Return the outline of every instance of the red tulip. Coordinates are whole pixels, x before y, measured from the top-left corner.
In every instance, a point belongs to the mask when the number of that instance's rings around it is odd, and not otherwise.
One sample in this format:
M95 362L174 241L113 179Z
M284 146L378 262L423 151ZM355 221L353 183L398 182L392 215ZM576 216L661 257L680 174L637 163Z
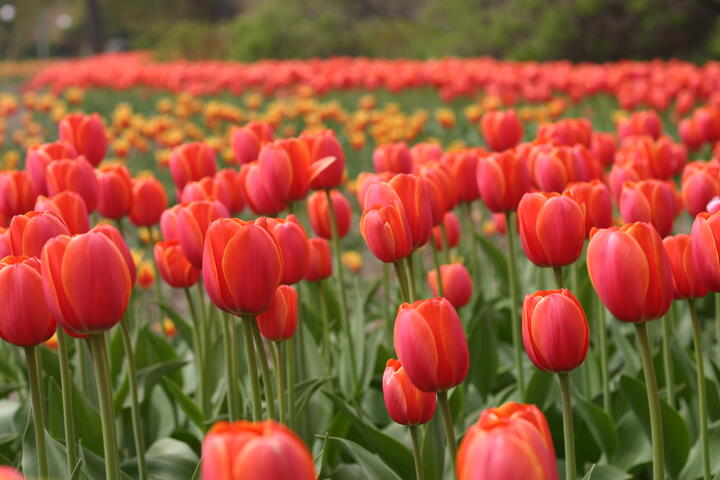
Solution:
M572 198L585 209L586 236L588 236L592 228L606 228L612 225L612 202L610 192L606 185L596 179L589 182L575 182L568 185L562 194Z
M290 339L294 334L296 329L298 316L298 298L297 293L294 288L288 285L280 285L277 289L275 293L268 309L256 317L259 330L263 337L272 341L280 341Z
M277 241L283 261L283 271L281 283L290 285L300 282L305 276L308 270L309 250L308 237L300 223L294 215L289 215L286 220L262 217L255 222L269 231Z
M268 142L272 141L273 135L272 127L269 124L261 122L251 122L243 127L237 127L233 126L230 131L231 143L235 155L235 159L238 164L242 164L252 162L256 160L262 144Z
M467 342L462 325L456 311L447 299L432 298L418 301L412 304L404 303L399 308L394 329L395 350L412 383L421 390L427 392L434 392L447 390L461 383L466 377L469 367L469 356Z
M589 147L592 140L592 125L588 119L580 118L566 118L553 123L540 124L536 137L538 141L555 145L572 146L580 144Z
M93 166L82 156L75 159L65 159L51 162L48 166L46 173L47 191L51 196L66 190L73 191L79 194L83 199L89 212L93 212L97 204L98 194L98 183Z
M291 169L290 175L291 179L288 197L288 201L298 201L304 199L308 192L310 187L311 163L312 163L310 150L307 142L294 138L290 138L276 141L274 145L283 148L289 157Z
M661 237L665 237L671 233L677 209L675 190L672 183L659 180L650 179L638 182L639 183L625 182L620 197L619 208L622 218L628 223L641 221L651 223L658 231Z
M111 240L123 257L129 270L132 285L135 285L136 275L136 266L132 255L124 239L118 230L118 229L111 225L107 224L98 224L90 230L90 232L101 233Z
M300 138L305 141L308 145L312 162L310 167L311 171L310 180L310 188L326 190L337 188L342 183L345 167L345 156L341 146L332 130L327 130L317 133L303 133Z
M523 250L529 259L535 264L542 267L559 267L571 264L579 258L583 248L585 237L585 215L584 208L571 198L553 193L527 193L522 199L518 207L518 221L521 243Z
M488 146L493 150L497 152L509 149L517 145L522 138L523 134L523 127L514 110L508 110L504 111L494 111L483 114L481 122L483 136Z
M132 184L132 207L129 216L132 223L136 226L144 226L148 227L157 224L163 211L166 209L168 200L164 185L154 177L149 175L135 178Z
M686 234L679 234L672 236L668 236L663 239L663 245L668 256L671 268L673 280L675 298L679 299L704 297L708 293L708 289L700 280L696 272L693 260L691 236Z
M29 176L25 171L10 171L0 172L0 222L5 226L9 225L9 220L15 215L26 213L27 211L31 210L37 196L37 192L34 187Z
M375 150L373 154L373 164L376 172L407 173L411 173L413 169L413 162L410 150L404 142L390 143L379 145Z
M318 236L328 239L332 236L330 215L327 198L325 192L318 191L311 194L307 200L307 211L313 231ZM332 190L331 196L333 207L337 222L339 238L343 238L348 233L351 221L351 208L349 202L345 196L337 190Z
M409 148L414 165L420 165L440 160L443 154L442 147L436 143L418 143Z
M50 198L43 196L38 197L34 207L35 211L43 212L48 211L53 213L62 219L71 235L86 233L90 227L89 217L85 202L79 194L69 191L64 191Z
M374 173L370 172L361 172L356 179L355 183L357 192L356 195L361 211L364 207L364 200L368 189L372 184L380 182L389 182L394 175L389 172Z
M427 184L414 175L408 174L398 174L392 178L388 184L395 192L399 198L404 208L405 217L410 228L414 248L418 248L428 242L433 227L429 193L427 188Z
M436 163L431 162L423 165L417 169L416 173L422 181L426 182L430 200L430 206L432 213L432 221L433 225L437 225L441 223L446 212L454 208L457 204L458 199L456 186L449 168L446 164Z
M102 167L96 172L96 176L98 185L98 200L97 204L98 212L104 217L114 219L118 219L130 213L132 202L132 181L129 170L124 165L110 165Z
M370 186L365 197L365 207L360 222L360 230L364 240L374 255L383 262L391 263L409 256L413 250L413 240L412 233L402 201L389 184L385 183L377 183Z
M659 138L662 132L662 122L658 114L654 111L637 111L627 118L620 121L618 125L618 131L621 138L637 135L647 135L655 139Z
M245 206L244 191L244 182L240 180L239 172L230 168L226 168L217 172L214 181L214 189L218 191L218 197L225 197L224 192L229 192L229 204L225 204L230 213L241 213Z
M573 294L567 289L538 291L531 295L526 295L522 310L522 331L524 347L529 358L539 369L559 373L568 372L580 366L586 357L589 343L589 328L583 308Z
M213 222L207 230L203 255L202 270L204 285L211 299L220 309L238 315L252 315L260 313L268 309L282 276L282 259L278 243L268 231L257 225L237 219L222 218Z
M72 144L79 155L83 155L93 166L97 166L101 162L105 155L107 149L108 141L102 119L97 113L86 115L76 113L67 115L60 121L59 128L59 133L60 139Z
M511 151L488 156L479 159L477 173L478 190L483 201L491 212L503 212L515 210L524 194L530 191L531 187L529 170L526 162Z
M678 129L680 137L688 149L692 151L696 151L703 145L704 141L703 133L698 124L693 118L688 118L681 120L678 124Z
M13 468L9 466L0 466L0 480L26 480L24 476L20 472Z
M455 183L459 201L464 202L471 202L479 198L478 186L476 176L478 157L477 153L471 150L465 150L465 151L449 153L443 157L444 161L450 166L452 177Z
M472 279L467 269L460 262L456 262L448 265L442 265L440 268L442 283L443 296L457 309L467 304L471 300L473 288ZM437 270L430 270L427 275L427 281L434 296L438 296Z
M702 212L696 216L692 228L691 242L694 268L700 283L711 291L716 292L720 291L720 256L719 252L720 230L720 213L716 213Z
M312 455L299 437L286 427L271 420L262 422L239 421L234 423L218 422L209 431L203 440L202 451L202 480L235 480L241 478L245 480L312 480L316 478Z
M0 260L0 301L3 306L3 313L0 317L0 338L14 345L21 346L32 346L40 344L51 338L56 329L56 321L52 316L43 296L42 283L39 260L33 257L21 256L9 256Z
M172 177L178 191L181 191L185 184L191 181L196 181L208 176L213 177L216 172L216 162L215 155L211 147L204 143L200 142L193 142L176 147L170 156L169 165Z
M210 224L216 219L221 218L230 217L227 209L218 201L199 201L181 205L177 212L177 235L183 252L192 265L199 270L202 266L204 245L206 232Z
M305 279L311 282L316 282L332 276L332 261L329 243L325 238L310 238L308 242L309 247L308 258L308 266Z
M624 225L620 228L593 230L589 244L587 254L587 267L593 285L601 300L614 316L623 322L640 322L661 317L669 309L673 295L672 275L669 260L657 231L648 223L638 222Z
M98 333L111 328L121 320L128 304L132 285L132 279L126 259L112 240L104 234L96 231L71 237L63 235L49 240L42 251L42 277L45 296L52 314L65 329L76 334L89 334Z
M10 238L9 231L1 227L0 228L0 258L4 258L6 256L11 256L11 243Z
M41 194L47 195L46 176L46 170L48 165L53 161L68 158L77 158L77 153L74 147L69 143L65 141L59 141L52 143L47 143L35 148L30 148L27 153L25 163L25 168L29 175L36 191Z
M188 260L183 252L178 240L170 240L156 243L153 250L155 262L158 268L160 275L167 284L175 288L188 288L196 284L200 275L200 270L194 267Z
M687 164L683 171L682 178L682 196L683 202L690 215L694 217L699 213L707 210L707 205L710 200L720 193L720 163L713 161L711 162L694 162Z
M43 247L48 240L59 235L68 235L69 231L64 222L55 214L51 212L36 212L32 211L24 215L18 215L12 218L9 230L10 246L12 254L16 256L25 255L39 258Z
M259 162L255 162L243 165L240 174L244 181L244 189L246 201L253 212L259 215L274 215L287 208L287 204L275 197L264 177Z
M593 155L600 161L603 166L611 165L613 162L616 149L616 139L614 133L594 132L592 134L590 147Z
M456 460L457 480L495 479L500 480L559 480L551 435L546 419L536 406L510 402L498 408L492 408L482 412L479 421L468 429L460 445Z
M230 212L234 202L233 198L234 194L232 190L236 186L218 179L217 174L216 177L206 177L198 181L188 182L182 190L180 197L182 203L205 200L211 201L218 200Z
M447 212L444 217L443 224L445 228L447 244L445 244L445 240L441 226L437 226L433 227L433 242L436 249L453 248L459 244L461 232L461 226L458 217L452 212Z
M588 181L597 177L600 168L598 162L586 147L582 146L568 147L550 147L542 145L533 149L529 156L534 183L541 191L556 192L562 192L570 182L579 181Z
M410 380L400 361L389 358L383 375L382 386L386 409L394 422L404 425L419 425L429 422L434 415L436 408L436 394L419 390Z

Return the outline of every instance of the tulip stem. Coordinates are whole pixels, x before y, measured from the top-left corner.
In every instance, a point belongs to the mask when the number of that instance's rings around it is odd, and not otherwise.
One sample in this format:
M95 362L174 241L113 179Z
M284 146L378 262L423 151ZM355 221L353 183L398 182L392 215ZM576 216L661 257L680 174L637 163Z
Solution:
M651 431L653 455L653 478L657 480L664 480L664 451L663 440L662 421L656 377L652 358L652 354L648 335L647 322L640 322L635 324L638 339L640 348L647 392L651 424Z
M512 335L515 353L515 359L518 378L518 386L521 399L524 398L525 388L524 374L522 360L522 353L523 347L521 343L520 330L520 319L518 313L519 298L518 289L518 278L516 256L516 233L513 212L506 212L506 217L509 257L508 268L509 280L510 284L511 320Z
M68 359L66 335L60 326L58 327L56 333L61 382L62 397L63 405L64 428L66 448L66 457L69 475L73 472L77 463L77 452L75 428L73 409L73 381Z
M449 405L447 391L437 391L437 398L441 413L451 459L454 466L457 453L457 445L455 436L452 416Z
M411 302L410 290L409 289L406 270L403 264L403 259L394 262L394 266L397 278L400 285L401 293L404 302Z
M671 335L672 335L671 318L673 315L672 305L667 314L661 318L663 332L662 339L662 347L663 365L665 377L665 382L667 391L668 403L675 409L675 397L674 376L670 345Z
M437 292L439 297L443 297L444 293L443 284L441 274L441 265L437 249L433 241L432 243L432 251L434 263L435 267L436 275Z
M126 352L128 373L129 388L131 400L131 415L138 465L139 478L143 480L147 478L147 468L145 456L145 450L144 437L140 417L140 410L137 391L136 376L136 368L132 341L125 323L121 321L120 325L123 344Z
M576 475L575 444L574 437L573 416L571 399L569 374L566 372L558 374L560 385L562 405L565 454L566 480L576 480Z
M80 381L81 390L83 394L87 396L89 392L88 385L89 385L87 368L87 353L85 349L84 342L81 338L76 338L76 349L77 359Z
M262 373L263 384L266 400L268 414L268 418L275 419L277 418L275 408L275 398L273 393L272 382L268 360L262 336L261 335L256 320L252 325L252 331L256 349Z
M323 356L326 369L330 370L330 330L327 303L324 290L319 287L319 300L321 311L323 326ZM322 279L320 285L322 288Z
M277 386L277 394L279 409L279 421L284 424L286 424L286 402L285 387L285 372L282 348L282 343L275 342L271 342L271 346L273 355L273 360L275 365Z
M597 308L598 322L597 327L598 347L600 351L600 364L602 389L603 407L604 411L611 416L611 401L609 387L608 357L607 344L606 312L605 307L597 295L594 296L597 302Z
M204 359L204 346L202 341L201 326L191 292L188 288L184 288L185 293L192 321L192 336L195 352L195 359L198 377L198 389L197 398L199 402L200 409L205 419L208 415L208 410L209 402L207 394L207 387L205 378Z
M412 254L405 258L405 263L407 267L408 279L408 283L409 297L411 302L417 300L417 291L415 282L415 278L413 262Z
M553 271L556 284L557 288L559 289L563 289L563 282L562 267L553 267Z
M444 249L445 261L446 265L450 263L450 247L448 239L447 230L444 221L440 223L442 236L442 242L443 244L441 249Z
M253 421L259 421L262 417L262 408L259 383L256 358L253 343L253 323L256 321L254 316L245 316L242 321L243 327L243 333L245 348L246 360L250 377L252 393Z
M716 346L718 358L720 359L720 292L714 294L715 319L716 337Z
M348 317L347 297L346 293L344 277L344 271L341 259L341 255L340 240L336 213L330 190L325 190L330 220L331 230L331 240L337 273L337 281L339 290L342 325L345 331L345 335L347 343L353 382L357 382L357 369L354 348L354 343L351 334Z
M25 346L25 351L28 370L28 378L30 389L33 417L38 463L38 470L39 478L43 479L48 477L48 465L46 449L46 442L44 422L44 413L42 387L40 377L40 372L38 351L36 346Z
M286 348L285 354L287 382L288 400L288 421L287 425L292 429L295 421L294 415L295 407L294 402L295 392L294 369L294 339L290 338L285 342Z
M711 476L708 430L707 396L704 369L704 363L702 351L701 327L698 317L694 299L688 299L692 323L693 341L694 343L698 390L700 439L703 457L703 464L704 480L710 480Z
M383 270L383 313L386 332L386 339L391 350L392 347L393 325L390 307L391 303L390 296L390 272L388 264L383 262L382 264Z
M223 314L222 324L223 334L223 341L225 353L224 357L226 365L227 385L227 396L229 419L233 421L239 420L241 415L240 410L239 388L238 381L239 376L238 372L237 351L238 348L237 341L236 327L231 316Z
M480 270L476 236L475 225L472 216L472 206L470 202L463 202L462 207L467 227L467 234L470 238L470 242L466 242L466 248L470 250L470 255L473 279L477 282L482 279L482 275L480 275L479 268ZM483 291L482 287L479 283L477 290L481 292Z
M409 425L409 428L412 440L413 448L413 455L416 473L416 480L423 480L424 476L422 462L421 444L420 433L417 425Z
M97 384L103 439L104 456L106 473L106 480L118 480L120 476L119 462L113 408L112 387L110 381L110 374L108 362L106 339L104 333L90 335L86 340L91 351Z

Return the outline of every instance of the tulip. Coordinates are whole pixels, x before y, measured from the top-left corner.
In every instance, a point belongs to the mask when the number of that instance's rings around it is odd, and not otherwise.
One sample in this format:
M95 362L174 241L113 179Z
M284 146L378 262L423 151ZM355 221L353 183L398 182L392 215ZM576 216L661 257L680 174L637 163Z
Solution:
M675 192L672 183L656 180L645 180L636 183L632 182L627 182L623 185L619 205L620 212L624 220L629 223L638 221L651 223L663 238L671 233L673 224L677 209Z
M132 202L132 182L129 170L124 165L112 165L101 167L96 173L98 188L98 198L97 205L98 211L103 217L114 219L119 219L130 213Z
M471 150L460 151L462 152L448 153L443 157L445 162L449 164L453 179L456 185L459 202L471 202L476 200L479 196L476 174L478 161L478 154Z
M639 163L628 161L617 161L612 167L607 177L607 183L616 202L619 202L623 185L628 181L637 182L649 178L649 173L647 167Z
M678 124L678 129L680 137L682 141L690 151L696 151L701 147L705 140L703 136L703 133L698 124L693 118L687 118L682 120Z
M314 192L307 198L307 210L311 225L313 230L317 236L327 239L331 239L332 235L331 222L327 197L324 192ZM343 238L349 231L351 220L351 208L349 202L337 189L330 192L332 200L334 213L337 220L338 234L339 238Z
M690 235L682 234L672 236L668 236L663 239L663 244L669 260L672 274L674 289L674 297L678 299L697 298L703 297L708 294L708 289L696 272L695 265L693 259L692 240Z
M298 312L298 298L297 293L294 288L288 285L280 285L277 289L275 293L268 309L257 316L257 324L263 337L272 341L280 341L290 339L294 335L297 324Z
M212 149L207 144L200 142L193 142L176 147L170 156L169 165L172 177L178 191L181 191L185 184L191 181L196 181L208 176L213 177L216 172L216 164L215 155Z
M263 175L260 164L257 162L243 165L240 176L244 180L243 189L247 203L253 212L259 215L274 215L287 208L286 204L272 192Z
M720 292L720 255L718 252L718 244L720 240L720 214L716 213L702 212L696 216L692 226L692 243L693 261L696 272L700 282L711 291L716 292Z
M538 408L533 405L526 405L510 402L498 408L493 408L483 411L478 422L469 428L464 437L457 456L456 471L458 480L494 479L501 480L559 480L554 450L547 421Z
M308 265L305 279L311 282L316 282L332 276L332 262L329 242L323 238L310 238L308 241Z
M9 233L7 229L0 227L0 259L5 257L11 255L11 243Z
M179 240L179 235L177 231L177 220L179 211L183 208L183 204L176 204L164 211L162 213L160 217L160 229L162 236L165 241Z
M10 248L12 255L18 256L23 255L39 258L43 247L48 240L59 235L68 235L69 232L65 224L58 216L51 212L34 212L30 211L25 215L18 215L12 218L9 230Z
M10 219L13 215L23 214L31 210L37 196L37 192L33 185L29 176L25 171L12 171L0 172L0 220L4 226L7 226Z
M0 466L0 480L25 480L25 478L20 472L13 468L9 466Z
M460 222L456 215L452 212L447 212L445 215L441 226L435 226L433 229L433 241L435 248L439 250L445 248L454 248L459 244L461 232Z
M483 136L488 146L493 150L497 152L509 149L517 145L523 135L523 127L514 110L508 110L504 111L496 111L485 113L482 118L481 124Z
M277 241L281 253L283 265L283 271L281 283L290 285L300 282L305 276L308 269L309 246L307 236L303 228L294 215L289 215L286 220L261 217L256 223L269 231Z
M200 270L194 267L187 259L182 249L178 240L170 240L156 243L153 250L155 261L161 276L166 283L175 288L188 288L196 284L200 275Z
M387 183L378 183L372 185L368 190L365 200L365 207L360 222L360 231L368 247L377 258L386 263L392 263L403 259L411 254L413 249L413 241L412 232L401 199Z
M47 166L46 177L47 191L51 196L66 190L74 191L80 195L83 199L89 212L93 212L97 204L98 194L98 182L92 166L83 156L73 159L66 159L54 161Z
M682 185L681 189L683 202L689 214L694 217L700 212L707 211L708 202L720 193L720 164L717 162L692 162L684 168L682 176Z
M430 205L432 213L432 221L433 225L437 225L441 223L445 214L456 206L458 199L456 186L449 168L446 164L436 163L429 163L420 167L415 173L426 183L430 199Z
M399 360L389 359L383 376L382 385L385 404L390 417L397 423L404 425L419 425L429 422L434 415L436 407L436 397L432 393L420 391L411 381L407 373Z
M389 184L398 196L404 208L405 217L410 228L414 248L418 248L427 242L432 232L432 216L430 206L429 193L426 184L414 175L408 174L398 174L390 180ZM369 202L374 201L372 194Z
M230 131L231 143L235 155L235 159L238 164L249 163L256 160L262 143L272 141L273 134L272 127L268 124L260 122L251 122L243 127L237 127L233 126Z
M241 181L238 171L228 168L218 171L215 177L214 188L218 190L218 197L225 197L221 192L229 191L229 202L226 206L231 213L241 213L245 206L244 191L244 182Z
M596 179L589 182L575 182L568 185L563 192L563 194L572 198L585 209L586 236L588 236L592 228L606 228L612 225L612 202L609 190L606 185Z
M585 216L584 209L572 198L552 193L527 193L522 199L518 207L518 219L522 249L531 261L538 266L561 267L575 262L579 257L583 248L585 236Z
M618 132L621 138L624 138L635 135L648 135L656 140L662 133L662 122L658 114L654 111L637 111L627 118L620 121L618 125Z
M373 164L376 172L407 173L411 173L413 168L413 162L410 150L404 142L390 143L379 145L373 153Z
M325 130L318 133L305 133L299 137L307 143L310 151L311 162L310 169L310 188L318 190L328 190L336 188L341 184L343 178L345 166L345 156L340 144L332 130Z
M132 207L129 216L132 223L138 227L142 226L149 227L158 223L161 215L167 206L168 200L164 186L154 176L142 176L134 179L132 185Z
M448 265L442 265L440 268L440 275L442 283L442 288L443 296L457 309L467 304L470 300L472 296L473 286L472 279L467 269L460 263L456 262ZM432 270L428 272L427 281L434 296L438 296L437 270Z
M436 143L417 143L410 148L411 156L414 164L420 165L440 160L443 153L442 147Z
M51 199L43 196L38 197L34 207L34 211L43 212L47 211L53 213L62 219L68 230L71 235L86 233L89 229L89 217L86 205L81 196L75 192L65 191L54 195Z
M601 163L601 164L606 166L612 164L616 149L616 139L614 133L594 132L592 134L590 147L593 154Z
M581 145L586 146L590 146L592 141L592 125L588 119L580 118L568 118L552 123L541 124L538 129L537 139L545 143L548 143L567 146Z
M229 213L220 201L204 201L191 202L187 204L182 204L177 213L177 235L182 249L189 262L198 270L202 267L205 236L209 226L215 219L229 217Z
M389 182L395 174L386 171L386 172L377 173L367 172L361 172L356 179L355 183L357 192L356 195L361 211L364 207L364 200L368 189L372 184L380 182Z
M68 114L61 121L59 125L59 133L60 139L66 141L72 145L79 155L83 155L93 166L97 166L101 162L105 155L107 148L108 141L103 122L100 116L96 113L91 115L75 114Z
M137 283L140 288L145 289L149 289L154 284L155 280L155 272L153 267L151 263L147 261L142 261L137 268Z
M478 190L483 201L491 212L503 212L516 210L523 195L531 190L529 169L526 162L511 152L504 153L487 156L479 159L477 173Z
M48 165L53 161L68 158L77 158L77 153L74 147L69 143L65 141L59 141L52 143L47 143L35 148L30 148L27 153L25 163L25 168L29 175L36 191L41 194L47 195L46 176L46 170Z
M311 164L311 155L308 143L300 139L290 138L276 141L275 145L285 150L289 157L291 170L285 172L291 179L288 197L288 201L298 201L304 199L308 192L310 186Z
M208 200L212 201L216 200L223 204L229 213L234 205L233 190L236 186L225 181L219 180L218 176L215 177L205 177L198 181L188 182L182 190L180 197L181 203L188 203L194 201Z
M291 478L295 480L314 480L316 476L311 453L298 437L286 427L273 421L257 422L238 421L233 423L221 422L215 424L204 438L202 448L202 480L233 480L239 478L247 480L278 480Z

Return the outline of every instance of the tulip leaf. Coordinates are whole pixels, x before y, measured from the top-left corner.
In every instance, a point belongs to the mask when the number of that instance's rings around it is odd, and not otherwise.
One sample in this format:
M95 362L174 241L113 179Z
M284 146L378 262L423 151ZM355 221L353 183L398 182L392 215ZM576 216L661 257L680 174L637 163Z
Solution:
M594 464L583 479L586 480L628 480L632 478L630 474L610 465L598 465Z
M160 438L149 447L146 453L147 466L149 475L158 478L187 479L191 479L197 467L199 460L196 454L187 444L172 438ZM134 478L138 477L137 466L137 459L133 458L123 463L122 468Z
M678 478L685 479L697 479L703 476L702 448L699 436L690 453L687 463ZM709 429L709 445L711 472L714 474L720 474L720 455L713 454L720 451L720 423L715 423Z
M153 386L164 377L169 375L177 371L187 363L185 360L171 360L153 364L138 371L137 374L138 399L141 404L149 394Z
M665 449L665 464L672 475L677 476L683 468L688 458L691 447L690 433L688 427L680 414L666 403L664 399L661 399L661 408ZM648 403L645 386L637 379L623 374L620 379L620 393L636 415L648 438L650 438L650 419Z
M508 261L506 255L492 242L484 236L476 235L476 237L481 247L485 253L486 258L489 259L495 271L500 288L505 288L509 285L508 272Z
M39 478L37 459L37 454L33 418L29 408L26 423L22 444L22 468L24 475L28 478ZM69 478L66 461L64 446L55 440L43 429L45 437L48 471L52 474L54 478Z
M381 461L379 457L375 455L356 443L346 439L337 437L328 437L329 440L341 446L358 464L362 469L365 474L365 478L376 480L400 480L400 477ZM414 478L412 469L409 476L404 476L401 478Z
M175 382L168 378L163 378L162 381L163 386L168 390L168 396L176 400L188 419L194 423L202 432L206 430L202 413L194 401L189 398Z
M574 410L579 418L584 422L593 438L602 449L607 456L613 455L617 448L618 442L618 434L614 423L604 410L596 405L584 399L581 398L575 401Z
M422 455L423 467L425 478L442 478L444 467L445 455L446 449L444 432L440 415L436 414L421 431L424 431L424 437L422 445Z
M492 319L487 309L483 308L472 311L476 312L468 324L467 333L470 356L470 367L468 375L469 382L473 384L482 395L488 394L496 377L498 365L497 338L492 323Z
M192 329L186 320L175 310L167 304L162 302L158 302L157 305L160 309L174 324L180 333L182 338L188 346L193 347L192 338Z
M545 409L549 396L549 394L555 380L555 374L538 369L534 369L534 372L527 386L525 394L525 402L537 405L541 410Z

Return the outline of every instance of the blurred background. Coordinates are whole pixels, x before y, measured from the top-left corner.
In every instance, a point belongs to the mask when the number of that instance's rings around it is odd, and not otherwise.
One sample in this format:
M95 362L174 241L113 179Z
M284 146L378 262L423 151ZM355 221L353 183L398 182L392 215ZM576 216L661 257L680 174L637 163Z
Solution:
M679 58L700 62L720 57L720 2L713 0L0 0L0 58L15 59L79 56L96 52L138 49L151 50L161 59L225 59L251 61L262 58L303 58L339 55L424 58L446 56L492 56L505 59L528 60L568 59L574 61L607 61L621 59Z

